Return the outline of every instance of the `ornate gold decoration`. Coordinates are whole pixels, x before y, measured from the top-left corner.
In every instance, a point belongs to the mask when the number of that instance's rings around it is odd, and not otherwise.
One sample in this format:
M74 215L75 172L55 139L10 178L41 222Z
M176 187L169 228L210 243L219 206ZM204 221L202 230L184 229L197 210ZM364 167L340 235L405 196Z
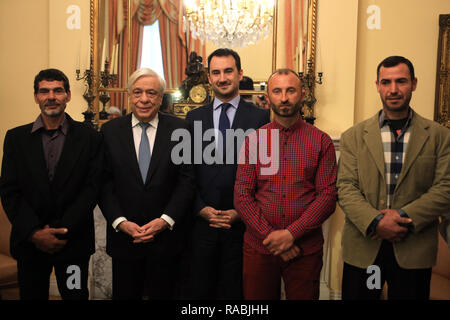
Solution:
M204 103L208 95L206 88L202 85L197 85L193 87L192 87L189 93L189 96L191 100L195 103Z
M450 100L450 14L449 14L439 16L439 29L438 52L436 84L435 109L434 120L447 127L450 128L449 110Z

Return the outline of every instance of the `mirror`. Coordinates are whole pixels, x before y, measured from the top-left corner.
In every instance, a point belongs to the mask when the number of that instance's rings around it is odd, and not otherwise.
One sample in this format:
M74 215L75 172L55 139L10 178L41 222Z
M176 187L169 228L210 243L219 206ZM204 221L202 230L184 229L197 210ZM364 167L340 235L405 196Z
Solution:
M197 40L192 37L192 33L183 31L183 0L171 1L137 0L91 0L91 48L92 68L94 76L93 87L95 98L92 107L95 114L95 122L100 123L106 121L107 114L105 112L111 106L116 106L125 112L129 112L126 85L129 75L139 67L142 49L142 35L143 25L151 25L158 19L160 37L167 43L162 50L163 67L171 69L172 77L166 80L168 86L167 93L175 93L186 77L185 72L190 54L194 51L203 58L202 62L205 67L208 54L218 47L207 41L204 46ZM255 44L240 48L232 48L240 54L244 75L253 79L255 90L242 91L241 94L260 95L264 89L264 83L270 74L278 67L289 67L306 75L310 72L315 73L315 36L317 0L280 0L274 2L274 13L272 23L272 32L264 39ZM313 95L315 82L314 78L310 85L304 87ZM177 36L174 46L171 41ZM131 28L128 28L128 21L131 21ZM172 54L176 51L177 55Z

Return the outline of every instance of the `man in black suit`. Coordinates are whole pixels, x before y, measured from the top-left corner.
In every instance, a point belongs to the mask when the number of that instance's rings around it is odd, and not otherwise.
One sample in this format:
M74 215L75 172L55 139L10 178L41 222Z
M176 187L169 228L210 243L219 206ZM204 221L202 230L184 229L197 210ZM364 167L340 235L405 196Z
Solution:
M178 129L189 130L185 120L158 112L161 105L166 82L153 70L144 68L136 71L129 77L128 88L132 113L127 116L111 120L102 126L105 141L106 175L99 205L108 223L107 232L107 253L112 257L113 271L113 299L141 299L145 297L152 299L173 299L177 278L179 258L184 243L186 216L190 209L194 194L194 187L192 166L188 164L176 164L171 158L172 150L177 143L171 140L172 132Z
M49 278L54 266L59 291L63 299L88 299L87 277L89 257L95 252L94 239L93 210L95 206L100 183L102 154L100 135L93 129L73 120L64 111L71 98L69 82L65 74L55 68L40 71L34 81L34 97L42 112L34 122L10 130L6 133L0 183L0 193L2 204L12 225L11 240L11 254L17 260L20 295L21 299L49 299Z
M196 158L195 152L202 152L201 163L195 163L196 187L197 193L193 209L195 218L193 230L191 275L191 299L242 299L242 246L244 227L233 205L233 194L238 155L241 146L236 141L242 142L244 137L227 140L222 133L229 129L239 130L248 134L248 129L256 129L270 121L269 111L258 108L252 104L245 101L239 96L239 82L244 78L239 56L234 50L222 48L213 52L208 58L208 78L214 92L215 97L212 103L193 110L188 113L186 118L190 124L191 131L195 132L197 127L201 126L202 137L206 130L216 129L215 139L216 147L214 158L219 160L212 164L202 156L208 153L210 142L203 141L201 150L194 150L194 158Z

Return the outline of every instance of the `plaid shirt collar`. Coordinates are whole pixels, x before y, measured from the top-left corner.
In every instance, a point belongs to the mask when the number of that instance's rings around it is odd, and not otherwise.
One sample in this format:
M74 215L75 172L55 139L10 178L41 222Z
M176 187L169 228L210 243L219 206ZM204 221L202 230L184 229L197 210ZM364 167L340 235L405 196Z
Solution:
M385 125L386 125L389 119L387 117L383 109L379 111L379 127L381 128ZM402 127L402 131L405 131L409 126L413 117L413 113L411 107L409 107L408 116L408 118L403 128Z

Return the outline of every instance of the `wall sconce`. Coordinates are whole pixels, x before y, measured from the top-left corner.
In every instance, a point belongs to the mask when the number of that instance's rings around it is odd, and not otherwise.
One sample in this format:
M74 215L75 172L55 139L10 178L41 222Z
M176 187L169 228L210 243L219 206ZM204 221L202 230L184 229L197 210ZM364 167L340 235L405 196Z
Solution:
M86 111L82 113L85 119L83 123L86 123L92 127L96 128L97 124L94 122L94 118L95 114L92 110L92 103L95 98L95 96L92 89L93 87L94 74L92 70L92 56L90 59L89 69L86 69L82 76L80 78L80 69L76 69L76 80L78 81L83 80L86 85L86 89L82 97L88 102L88 107Z
M110 64L110 63L106 58L105 60L104 67L103 71L100 72L100 80L103 88L107 88L110 84L115 83L118 78L118 74L110 74L109 70ZM101 91L101 95L100 93L99 98L103 105L103 109L99 113L99 119L101 120L105 120L108 118L108 114L105 109L105 107L106 103L110 101L110 96L108 92L106 91Z
M307 62L307 68L306 73L302 72L299 72L299 75L305 95L303 102L304 107L302 108L303 116L304 120L309 123L313 125L316 118L314 116L314 106L317 100L314 94L314 90L315 84L322 84L323 72L317 72L317 81L313 65L312 58L309 58Z

